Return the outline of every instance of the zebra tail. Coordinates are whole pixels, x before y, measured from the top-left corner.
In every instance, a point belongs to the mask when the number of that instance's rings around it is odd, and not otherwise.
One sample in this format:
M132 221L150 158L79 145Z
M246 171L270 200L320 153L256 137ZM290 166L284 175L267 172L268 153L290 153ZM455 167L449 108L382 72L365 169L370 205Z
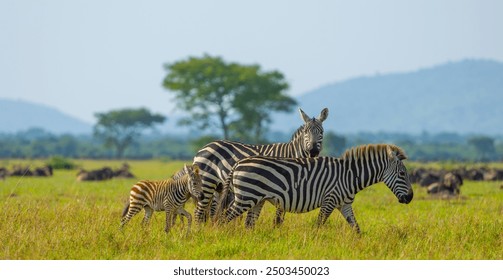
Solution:
M129 210L130 204L129 199L126 203L126 204L122 212L122 217L123 217L127 214Z
M222 217L226 210L230 205L227 198L232 187L232 183L233 171L235 169L231 169L225 181L222 192L220 194L219 200L217 204L217 208L215 216L215 222L217 223L224 217Z

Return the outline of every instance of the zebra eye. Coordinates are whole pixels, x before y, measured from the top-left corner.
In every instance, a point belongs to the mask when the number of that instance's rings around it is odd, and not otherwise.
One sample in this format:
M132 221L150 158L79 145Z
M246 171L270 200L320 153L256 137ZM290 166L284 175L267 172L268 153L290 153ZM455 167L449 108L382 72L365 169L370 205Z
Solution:
M404 171L399 171L399 176L401 177L405 177L406 175Z

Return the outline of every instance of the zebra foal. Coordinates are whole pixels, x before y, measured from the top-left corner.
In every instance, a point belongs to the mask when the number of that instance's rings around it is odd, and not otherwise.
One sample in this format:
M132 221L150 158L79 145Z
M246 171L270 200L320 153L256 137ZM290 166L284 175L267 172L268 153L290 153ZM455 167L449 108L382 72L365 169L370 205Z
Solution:
M323 128L322 124L328 116L328 109L324 108L316 118L311 118L303 111L299 107L299 112L304 124L297 129L288 143L278 143L262 145L253 145L223 140L211 142L203 147L195 156L193 164L200 166L203 185L204 199L198 202L195 212L195 217L198 222L204 222L206 219L206 211L210 208L210 216L213 216L216 209L216 201L214 197L215 192L220 193L228 174L236 162L247 157L260 155L274 157L289 157L293 158L302 157L317 157L322 149L323 133ZM279 208L274 222L278 224L282 222L285 213Z
M223 208L219 209L217 217L227 223L247 211L250 218L246 220L246 227L253 227L265 202L268 201L287 212L299 213L308 212L320 207L317 224L323 225L336 207L350 224L358 233L360 230L353 213L352 206L356 193L369 186L379 182L384 182L395 195L400 203L409 203L413 197L413 192L406 168L402 161L407 158L402 149L394 145L379 144L361 146L347 150L341 158L328 157L308 158L274 158L258 156L241 160L235 165L226 182L230 186L226 186L225 190L232 188L234 195L234 201L222 217Z
M142 223L147 224L154 211L165 211L166 215L166 223L165 230L167 234L174 223L177 213L186 217L188 221L188 232L190 232L192 217L183 207L186 201L192 196L202 200L201 181L198 167L194 165L190 166L185 165L183 169L183 175L175 179L171 178L165 180L153 181L143 180L136 183L131 189L130 194L129 201L123 211L120 228L122 228L135 215L144 208L145 214Z

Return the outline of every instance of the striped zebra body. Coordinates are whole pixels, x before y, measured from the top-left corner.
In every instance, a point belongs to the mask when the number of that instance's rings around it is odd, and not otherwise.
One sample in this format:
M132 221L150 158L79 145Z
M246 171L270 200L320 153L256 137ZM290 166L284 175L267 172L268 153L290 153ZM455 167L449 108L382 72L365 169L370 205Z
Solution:
M227 181L234 194L234 203L225 211L224 222L228 222L247 211L251 218L247 220L246 226L253 227L259 215L265 201L269 201L284 211L296 213L304 213L319 208L318 225L324 224L331 213L336 208L340 211L348 222L352 226L359 232L359 227L353 214L352 203L356 194L364 188L379 182L383 182L388 186L398 199L400 203L408 203L412 200L413 192L407 172L402 160L406 158L404 152L399 147L392 145L379 144L375 145L360 146L346 151L342 158L327 157L309 158L274 158L258 156L241 160L234 167Z
M210 216L213 216L216 209L216 198L214 199L215 190L218 193L222 191L223 184L229 172L238 161L248 157L260 155L264 156L275 157L301 158L318 156L322 148L323 132L322 122L328 117L328 109L325 107L317 118L309 118L300 108L299 110L304 123L293 135L291 141L287 143L280 143L265 145L253 145L230 141L222 140L209 143L198 152L194 158L194 164L200 166L203 186L204 199L198 202L195 213L197 222L204 222L206 219L206 212L211 206ZM283 213L279 211L275 221L277 224L282 221Z
M143 180L136 183L131 189L129 201L123 212L121 222L121 228L135 215L143 209L145 209L145 215L143 220L143 224L147 224L154 211L166 211L166 222L165 231L168 233L173 224L177 213L185 216L188 220L188 231L190 231L192 217L183 207L186 201L192 196L202 200L201 179L199 175L199 168L196 166L184 166L184 174L176 179L170 178L166 180L153 181Z

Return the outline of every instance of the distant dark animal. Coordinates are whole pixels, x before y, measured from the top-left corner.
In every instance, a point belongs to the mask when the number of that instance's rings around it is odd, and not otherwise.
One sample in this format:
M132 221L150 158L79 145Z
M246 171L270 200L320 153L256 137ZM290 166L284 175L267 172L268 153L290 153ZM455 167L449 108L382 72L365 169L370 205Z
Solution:
M113 171L113 177L116 178L132 178L136 177L129 171L130 166L126 163L123 163L122 167L118 169Z
M422 168L418 168L411 170L409 173L409 178L411 183L415 184L420 182L421 178L427 171L426 169Z
M100 181L109 179L113 178L113 170L109 167L103 167L103 168L96 170L87 171L85 170L80 170L78 174L77 175L77 181Z
M501 170L492 168L485 171L483 177L485 181L499 181L503 180L503 170Z
M471 169L467 171L465 179L476 181L480 181L484 180L484 171L481 169Z
M426 187L435 182L438 182L442 176L440 171L436 171L430 170L431 171L426 171L422 174L420 179L419 181L419 185L423 187Z
M13 168L13 169L9 174L9 176L33 176L33 173L28 166L15 165Z
M53 174L53 169L51 166L47 165L45 166L40 168L36 168L33 173L33 176L46 177L52 176Z
M409 175L409 176L411 183L419 184L422 187L426 187L433 183L438 182L439 178L446 172L442 170L430 169L429 169L422 167L412 169Z
M429 194L437 194L451 196L456 196L460 194L460 188L463 183L462 177L458 174L454 172L447 172L442 178L439 182L432 183L428 186L427 191Z
M0 180L5 180L6 176L7 178L8 173L7 169L2 167L0 169Z

